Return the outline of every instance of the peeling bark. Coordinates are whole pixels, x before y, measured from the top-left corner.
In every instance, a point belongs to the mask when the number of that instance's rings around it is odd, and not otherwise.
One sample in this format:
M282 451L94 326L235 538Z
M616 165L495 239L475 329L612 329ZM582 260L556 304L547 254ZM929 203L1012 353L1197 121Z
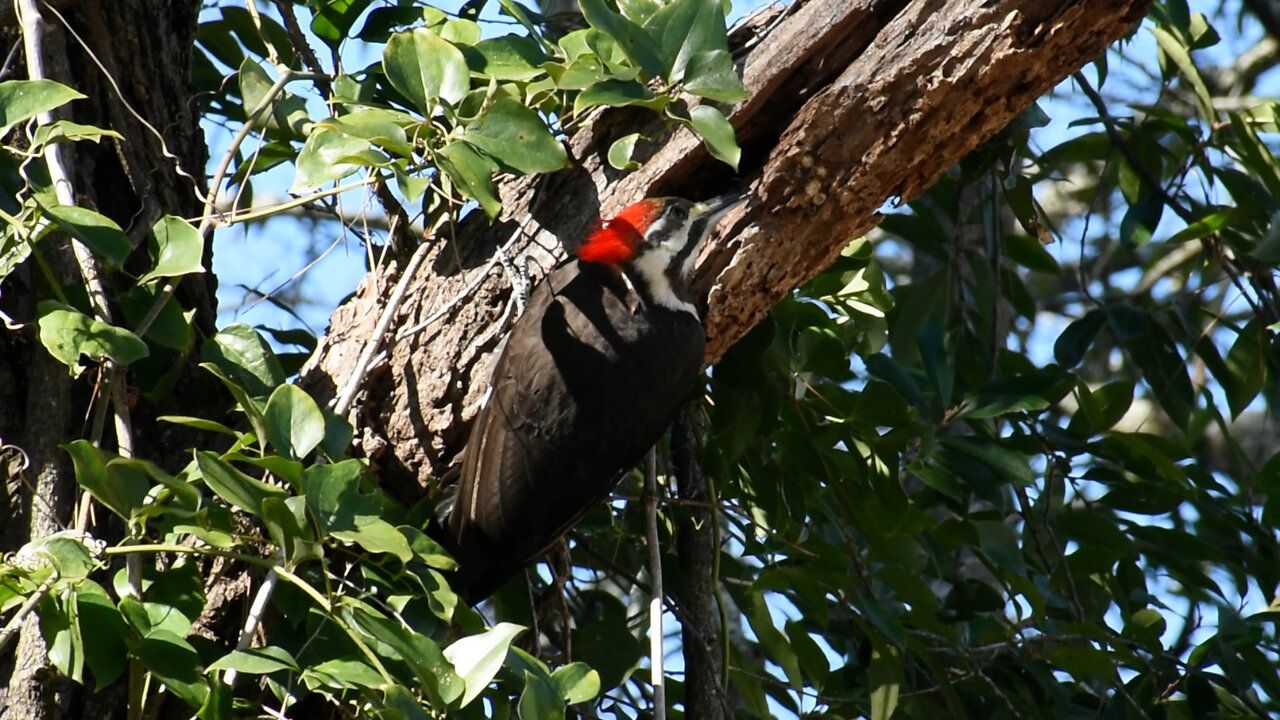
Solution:
M784 295L828 266L847 243L875 226L885 200L909 201L1063 78L1097 56L1141 19L1150 0L896 0L809 0L791 5L744 59L743 78L751 97L729 112L744 151L739 176L712 159L688 131L665 133L647 114L625 111L606 112L569 140L575 168L542 178L516 178L503 184L504 219L490 228L477 212L435 240L432 260L415 279L396 326L402 331L438 314L437 322L405 338L385 338L389 360L365 377L363 401L353 410L360 450L369 457L387 489L407 500L417 499L450 465L464 443L471 418L487 388L489 366L505 329L511 284L496 257L500 246L514 266L532 268L535 281L582 235L594 217L607 216L642 196L673 195L702 199L746 184L750 200L726 219L701 256L694 283L708 335L706 362L713 363ZM332 318L332 330L304 371L303 384L323 398L347 378L397 271L393 268L371 274ZM637 149L644 167L625 176L609 167L603 156L613 138L636 131L658 140Z

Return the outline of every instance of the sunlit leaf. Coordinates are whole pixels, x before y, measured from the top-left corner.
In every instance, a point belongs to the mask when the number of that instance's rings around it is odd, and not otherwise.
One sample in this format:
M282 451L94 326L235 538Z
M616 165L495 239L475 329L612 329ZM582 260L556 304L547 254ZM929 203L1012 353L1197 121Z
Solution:
M78 375L82 368L80 360L83 355L93 361L100 361L107 357L119 365L127 365L148 356L149 351L145 343L126 329L103 323L59 302L46 300L39 303L37 311L40 341L51 355L69 368L73 376Z
M709 105L700 105L689 110L693 127L702 138L712 156L726 163L736 171L741 154L734 128L719 110Z
M466 707L487 688L499 669L511 643L517 635L526 629L521 626L504 622L498 624L482 633L460 638L444 649L444 654L464 682L465 689L458 707Z
M465 96L470 87L469 71L465 57L457 47L430 30L419 28L412 31L394 34L387 43L383 57L384 68L392 85L412 101L418 111L424 114L431 114L439 99L455 105Z
M511 98L501 98L494 102L480 119L469 125L463 135L463 139L487 153L499 162L524 173L552 172L568 164L568 156L564 147L551 133L542 119L537 113Z
M6 135L12 127L41 113L49 111L73 100L87 96L55 81L42 79L40 80L11 80L0 82L0 137Z

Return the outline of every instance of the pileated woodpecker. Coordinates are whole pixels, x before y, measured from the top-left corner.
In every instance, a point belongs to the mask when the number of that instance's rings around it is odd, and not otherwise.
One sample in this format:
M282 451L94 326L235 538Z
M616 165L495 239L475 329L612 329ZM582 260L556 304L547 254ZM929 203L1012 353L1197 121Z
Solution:
M702 364L705 336L687 288L697 248L724 213L739 202L735 195L700 203L674 198L647 199L634 203L600 226L577 250L577 261L559 265L534 290L493 371L490 394L473 424L452 506L443 510L433 532L460 564L450 584L471 605L493 593L528 562L544 552L594 506L606 498L623 473L636 465L662 434L686 398Z

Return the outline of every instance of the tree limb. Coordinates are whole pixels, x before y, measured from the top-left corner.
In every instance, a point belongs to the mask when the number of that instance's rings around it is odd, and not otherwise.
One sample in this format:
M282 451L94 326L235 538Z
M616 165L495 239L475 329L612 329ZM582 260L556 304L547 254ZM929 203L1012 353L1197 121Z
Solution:
M1020 1L866 0L811 0L797 3L745 59L742 72L750 97L729 113L744 151L740 171L749 189L749 202L729 215L700 258L693 290L703 306L708 339L706 361L712 364L786 294L827 267L849 241L874 227L886 199L910 200L927 188L941 173L1002 128L1043 93L1101 52L1142 18L1149 0ZM504 220L491 226L476 212L456 227L456 240L438 244L399 320L411 325L454 300L482 273L518 221L531 215L536 225L512 255L531 268L549 269L595 219L643 196L678 195L701 200L741 184L728 167L712 159L691 132L668 132L646 113L617 111L602 113L568 141L575 168L542 178L518 177L501 184ZM411 498L447 467L464 442L470 418L487 388L489 364L500 340L490 328L500 316L511 288L503 276L494 274L430 330L390 348L391 362L365 386L367 402L358 411L357 440L390 491ZM332 393L371 326L366 317L384 283L371 276L332 318L332 330L303 374L304 384L323 399ZM656 140L636 148L643 168L623 176L603 158L612 139L636 131Z

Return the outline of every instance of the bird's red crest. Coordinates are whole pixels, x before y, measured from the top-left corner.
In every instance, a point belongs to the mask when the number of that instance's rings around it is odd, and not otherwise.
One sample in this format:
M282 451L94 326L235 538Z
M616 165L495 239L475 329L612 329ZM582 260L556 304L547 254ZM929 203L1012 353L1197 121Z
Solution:
M577 249L577 255L583 261L620 265L633 257L651 223L657 218L662 208L662 201L655 199L645 199L627 206L616 217L599 225Z

